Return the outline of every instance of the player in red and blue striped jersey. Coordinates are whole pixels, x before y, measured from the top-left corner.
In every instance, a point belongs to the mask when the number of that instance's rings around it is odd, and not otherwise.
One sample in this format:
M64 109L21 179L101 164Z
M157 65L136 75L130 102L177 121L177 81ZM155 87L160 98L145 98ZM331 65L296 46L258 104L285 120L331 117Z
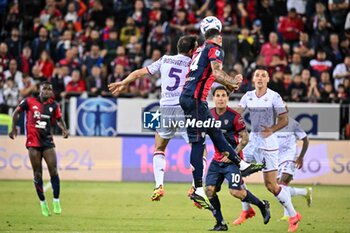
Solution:
M23 100L21 102L15 110L12 119L12 130L9 134L10 139L14 139L17 135L16 123L19 117L20 112L26 112L26 127L27 137L26 146L28 150L31 163L34 175L34 183L37 194L40 200L41 209L43 216L49 216L50 212L44 195L42 175L42 159L45 160L50 174L54 197L53 204L55 214L61 214L61 208L59 200L60 188L60 182L57 169L57 161L55 149L55 145L53 141L53 137L51 131L51 127L55 122L62 130L63 138L68 138L68 132L58 103L52 99L53 93L53 88L51 82L43 82L40 86L40 94L38 98L30 97Z
M234 78L230 76L222 70L222 65L224 53L221 47L222 39L220 32L216 29L208 29L205 34L206 42L202 46L198 48L193 56L191 63L190 68L183 91L180 97L180 104L188 120L196 124L187 126L187 131L191 148L190 162L193 169L194 191L190 198L206 209L213 209L209 201L204 192L202 179L203 169L202 157L205 146L205 137L207 133L220 152L226 155L229 160L240 166L241 170L248 174L255 172L262 169L263 165L249 164L240 159L230 144L226 141L220 128L212 127L204 127L204 123L212 120L213 117L209 110L206 100L206 98L214 81L223 84L230 91L237 90L242 82L242 75L238 75Z

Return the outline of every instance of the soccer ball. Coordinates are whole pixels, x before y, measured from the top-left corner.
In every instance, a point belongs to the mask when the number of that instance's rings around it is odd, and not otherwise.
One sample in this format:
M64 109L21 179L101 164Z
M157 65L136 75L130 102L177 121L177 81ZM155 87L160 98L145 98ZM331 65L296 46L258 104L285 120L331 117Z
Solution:
M207 17L206 17L201 21L200 26L201 33L204 35L205 34L207 30L212 29L218 29L221 33L222 27L221 21L216 17L214 16L209 16Z

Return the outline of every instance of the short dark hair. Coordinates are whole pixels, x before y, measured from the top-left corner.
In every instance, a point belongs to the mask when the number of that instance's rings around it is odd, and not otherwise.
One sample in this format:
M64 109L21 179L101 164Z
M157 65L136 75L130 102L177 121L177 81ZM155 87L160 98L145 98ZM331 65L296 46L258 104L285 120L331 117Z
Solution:
M229 95L230 94L225 86L218 86L214 88L213 92L213 96L215 96L216 91L220 90L224 90L226 93L228 97Z
M185 54L189 52L190 50L194 50L198 44L197 41L197 37L195 36L184 36L180 38L177 44L177 47L178 53L182 53Z
M205 36L204 34L205 39L212 39L220 35L221 35L219 30L214 28L210 28L212 29L208 29L205 33Z
M52 87L52 83L48 81L44 81L40 83L40 87L46 85L51 85Z

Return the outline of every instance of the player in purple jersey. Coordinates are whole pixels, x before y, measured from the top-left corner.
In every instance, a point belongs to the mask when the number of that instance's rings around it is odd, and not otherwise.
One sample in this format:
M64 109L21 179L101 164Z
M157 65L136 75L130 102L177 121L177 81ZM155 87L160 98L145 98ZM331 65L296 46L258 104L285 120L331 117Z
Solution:
M205 34L206 42L200 47L196 51L193 56L186 82L182 93L180 97L180 104L188 120L195 123L187 126L187 131L191 148L190 162L193 169L194 191L190 197L194 201L206 209L213 209L213 208L204 192L202 179L203 171L203 166L202 157L205 146L205 137L207 133L215 145L221 153L225 154L230 161L240 165L240 169L247 175L260 170L263 168L263 164L249 164L240 159L240 158L225 138L219 127L204 127L214 119L207 105L206 98L214 81L218 82L226 86L228 90L232 91L238 89L242 81L242 75L238 75L234 78L226 74L222 69L222 65L224 53L221 47L222 39L220 32L216 29L209 29Z

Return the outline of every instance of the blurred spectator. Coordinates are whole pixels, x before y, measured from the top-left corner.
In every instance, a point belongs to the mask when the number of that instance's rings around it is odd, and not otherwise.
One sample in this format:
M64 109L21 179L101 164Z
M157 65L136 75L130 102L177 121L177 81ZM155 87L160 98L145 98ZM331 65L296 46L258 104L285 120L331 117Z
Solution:
M141 64L145 56L144 52L143 52L141 43L138 42L135 36L130 37L130 41L127 45L127 55L129 63L130 69L133 70L137 69L141 67Z
M323 50L318 50L316 54L316 59L311 60L310 63L310 67L311 75L316 77L319 78L321 73L327 71L325 72L330 72L330 71L332 68L332 62L328 60L326 60L326 52Z
M328 0L328 8L330 12L333 25L334 25L336 30L339 32L343 30L343 26L345 21L346 16L348 12L349 4L349 0Z
M124 70L124 66L120 64L117 64L114 69L114 70L112 74L108 76L108 83L117 82L124 80L126 77L127 76Z
M281 16L283 16L287 15L288 11L287 10L287 0L273 0L273 10L275 13L277 18Z
M4 85L3 90L4 103L12 109L16 107L19 102L19 90L17 85L12 77L11 77L7 79Z
M103 43L101 39L100 38L100 34L98 30L96 29L92 29L90 33L91 34L85 35L88 37L84 39L86 43L85 46L85 54L89 52L91 50L91 46L94 45L98 45L100 49L103 48Z
M336 66L333 72L334 84L335 89L338 90L338 85L342 84L345 78L346 79L350 79L350 54L344 58L344 62Z
M116 50L118 46L122 45L119 39L118 38L118 34L117 30L113 29L112 28L109 32L109 38L104 43L104 48L106 51L106 55L104 58L105 63L108 64L116 57Z
M319 101L321 97L321 95L318 86L317 79L315 77L311 77L310 81L310 85L308 90L307 99L308 97L308 102L310 102L314 103Z
M327 71L323 72L322 72L320 76L320 81L318 82L319 84L320 90L324 90L326 82L327 83L331 83L330 75L329 72L325 72Z
M32 96L32 94L33 94L37 91L37 87L33 79L27 74L23 74L23 78L19 85L18 84L21 99Z
M107 85L106 81L108 81L104 78L103 77L102 72L100 67L96 65L95 65L92 67L91 74L86 80L86 88L89 93L90 94L95 95L106 94L107 89Z
M61 38L58 42L56 46L55 59L55 61L59 61L65 58L66 52L66 51L70 49L72 45L72 40L73 36L71 31L67 30L65 30Z
M162 7L161 2L160 0L153 0L152 3L151 9L148 14L148 19L149 17L148 23L151 29L152 28L158 23L161 23L162 25L165 21L169 21L168 20L166 13Z
M310 78L311 80L311 75L310 70L306 69L304 69L301 71L301 75L302 81L306 86L309 86Z
M316 5L315 9L316 11L313 16L309 18L310 29L316 30L318 26L320 20L325 20L327 23L326 27L331 28L330 18L326 11L325 5L321 2L317 2Z
M165 34L163 30L162 25L158 24L159 25L156 25L149 35L147 42L146 56L148 57L151 55L151 51L156 50L154 49L160 50L162 54L169 53L170 51L170 41L169 37Z
M45 8L41 11L40 16L40 21L41 25L43 25L47 24L50 18L54 16L56 17L60 17L61 15L61 13L59 9L57 9L55 4L54 3L50 3L45 6Z
M119 64L123 65L126 72L130 72L130 66L128 57L126 56L126 52L124 47L123 46L119 46L116 51L117 55L117 56L111 64L112 67L118 64Z
M340 49L342 54L345 55L349 55L350 53L350 39L349 39L345 37L343 37L340 43Z
M292 46L298 42L300 32L302 32L304 27L303 23L299 16L298 16L295 8L293 8L288 11L288 15L289 16L280 18L278 26L278 30L281 34L285 42L286 42L291 46Z
M283 99L285 99L286 95L286 90L284 86L283 79L283 72L279 71L277 71L273 73L271 77L273 77L272 78L268 84L268 87L272 90L280 94Z
M269 66L271 62L274 55L278 55L283 61L285 58L285 54L281 45L278 44L278 37L276 33L275 32L271 32L269 36L269 42L265 43L262 47L261 52L261 54L264 58L264 64L267 66Z
M292 56L292 61L290 65L289 63L289 67L292 73L292 77L293 77L298 74L301 74L301 72L303 69L303 67L301 63L301 58L299 54L295 53Z
M254 43L254 39L251 35L250 37L250 32L248 28L244 27L241 31L241 34L238 35L237 40L237 50L238 48L237 55L237 61L241 62L246 67L248 67L249 64L254 61L255 57Z
M343 55L341 52L341 50L339 44L339 37L337 34L333 33L331 33L329 39L329 44L326 48L327 56L334 66L342 62L343 60Z
M299 41L298 45L294 46L293 51L295 53L300 55L302 60L302 64L305 68L306 67L309 65L310 60L314 57L315 53L314 49L313 49L309 40L309 37L307 33L300 33Z
M0 43L0 80L5 78L4 73L4 72L8 67L9 62L9 58L7 53L8 51L8 47L6 43Z
M276 12L280 12L281 9L277 10L279 11L274 11L273 7L270 5L269 0L262 0L258 6L257 13L257 18L261 20L263 35L264 33L265 40L267 40L270 33L275 30L275 22Z
M17 86L22 82L22 78L23 76L22 72L18 70L18 67L16 59L11 59L9 63L9 69L4 72L5 79L12 78L14 81L16 86Z
M41 54L44 49L50 53L51 53L51 44L48 33L47 29L43 27L42 26L39 30L39 32L38 37L33 40L32 45L32 56L33 60L37 60Z
M100 29L102 29L104 26L107 18L111 16L110 9L105 9L102 4L100 0L94 0L93 3L93 5L90 14L90 20L94 22L96 26Z
M54 69L53 73L53 77L51 78L51 82L53 86L54 96L55 94L55 98L58 102L61 98L61 93L65 91L66 85L70 82L72 78L69 76L68 75L68 67L58 67ZM66 70L66 74L65 72Z
M19 57L22 48L22 44L20 40L20 33L18 29L19 28L14 28L11 30L11 34L10 37L5 40L6 45L7 43L8 49L8 53L9 57L14 58L15 58Z
M337 99L337 97L333 90L333 85L329 82L324 84L324 90L321 91L321 102L326 103L334 103Z
M140 97L147 98L150 93L151 93L152 89L152 87L150 79L146 77L145 77L141 79L138 79L129 85L129 94L135 97Z
M148 24L148 13L145 7L144 6L143 0L136 0L134 3L134 9L129 14L129 16L133 18L136 26L140 29L140 31L144 33L145 31L145 29Z
M115 24L114 18L112 17L110 17L106 19L106 21L104 29L103 28L101 35L102 33L102 41L104 42L108 40L109 40L111 30L114 30Z
M131 36L136 36L138 40L141 38L141 32L139 28L135 25L135 22L133 18L132 17L128 17L125 26L121 28L120 35L120 40L125 48L125 46L126 46L129 41Z
M72 80L67 84L66 88L66 92L62 92L61 94L62 98L65 98L66 96L79 94L79 95L86 91L86 86L83 80L81 79L80 72L79 70L73 70L72 75Z
M288 93L289 101L296 102L302 102L306 100L307 94L307 86L303 83L300 75L296 75L294 78L294 79L288 88Z
M251 34L254 39L254 48L256 52L254 53L256 58L256 56L258 51L260 51L262 46L265 42L265 37L262 32L261 21L259 20L255 20L253 24L253 30L252 28Z
M51 79L53 72L54 68L54 64L49 54L45 49L41 54L40 59L36 62L35 67L37 67L40 71L40 76L49 80Z
M252 23L256 16L256 12L257 2L259 1L253 0L239 0L237 6L237 12L238 22L241 27L250 27Z
M17 60L17 61L19 69L22 73L25 73L30 74L31 72L31 66L32 68L34 64L34 60L31 57L31 49L29 46L25 46L22 51L21 57L20 55Z
M237 23L237 18L233 11L232 7L232 3L226 2L223 13L222 29L222 33L231 35L234 32L239 30Z
M325 18L321 18L318 22L318 25L315 31L312 35L312 39L313 47L317 49L321 48L325 48L327 44L330 33L329 29L327 27L328 22L327 21Z
M341 103L348 103L349 101L349 96L345 89L345 86L342 84L341 83L338 87L337 96L337 100Z
M69 72L70 72L75 69L79 69L80 67L80 63L78 59L75 57L78 55L76 55L74 47L72 48L67 50L65 58L60 60L59 62L59 66L67 66L69 68Z
M91 46L91 48L90 52L85 58L82 68L82 77L86 77L91 75L92 67L96 65L97 66L101 67L103 64L103 59L99 46L96 44L95 44Z
M292 78L291 73L290 71L287 71L283 73L283 81L285 89L288 90L288 89L292 82Z
M269 66L268 67L268 71L270 75L277 71L281 71L284 72L288 64L286 60L282 60L279 55L275 54L277 55L273 55L272 59Z

